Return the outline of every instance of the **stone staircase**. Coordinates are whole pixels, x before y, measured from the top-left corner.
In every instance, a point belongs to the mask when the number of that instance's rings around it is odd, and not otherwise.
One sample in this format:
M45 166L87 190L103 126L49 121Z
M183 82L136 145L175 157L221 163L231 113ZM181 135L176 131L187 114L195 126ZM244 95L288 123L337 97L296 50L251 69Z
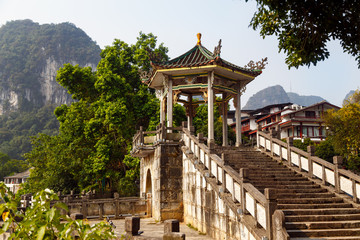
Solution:
M339 197L333 193L284 165L272 159L266 155L256 150L243 148L243 150L231 153L225 158L226 164L230 165L234 170L238 171L242 168L248 168L248 181L264 194L264 188L273 188L277 189L277 209L281 209L285 215L285 223L286 229L291 239L336 239L340 240L345 239L360 239L360 209L355 208L351 203L347 203L343 198Z

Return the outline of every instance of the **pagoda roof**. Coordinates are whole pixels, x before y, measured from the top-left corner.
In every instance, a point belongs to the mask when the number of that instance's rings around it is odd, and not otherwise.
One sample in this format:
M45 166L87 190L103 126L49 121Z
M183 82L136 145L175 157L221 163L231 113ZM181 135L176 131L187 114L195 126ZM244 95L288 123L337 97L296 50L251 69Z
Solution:
M223 59L217 54L213 53L203 46L202 47L201 43L196 45L191 49L185 53L171 60L163 62L157 62L153 61L152 64L155 70L166 69L180 68L197 67L209 65L216 65L224 67L234 71L238 71L255 77L261 74L261 71L257 70L250 70L243 67L238 66L227 61Z
M215 47L214 52L210 51L201 44L201 34L197 33L198 41L196 45L185 53L171 60L162 62L152 59L151 63L153 70L151 75L146 82L150 88L160 89L163 85L164 76L169 76L178 79L186 78L189 76L206 76L209 72L213 72L217 76L226 81L231 83L226 85L229 87L234 89L235 84L241 82L243 86L244 86L250 82L263 72L258 69L250 69L238 66L225 60L220 57L221 49L221 39L219 42L218 46Z

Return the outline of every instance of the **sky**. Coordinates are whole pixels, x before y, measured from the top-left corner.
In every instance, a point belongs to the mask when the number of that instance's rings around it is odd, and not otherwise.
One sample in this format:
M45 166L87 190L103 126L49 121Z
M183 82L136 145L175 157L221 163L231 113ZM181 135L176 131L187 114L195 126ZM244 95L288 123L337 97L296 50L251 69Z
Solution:
M243 106L252 95L268 86L281 85L288 92L295 92L301 95L317 95L340 107L345 96L350 90L357 90L360 86L360 73L354 57L344 53L338 41L329 42L328 47L331 57L315 66L294 68L289 70L285 62L285 54L278 51L278 42L275 36L263 38L259 35L259 30L254 30L248 26L256 9L256 2L252 0L245 2L245 0L184 0L180 1L162 0L97 0L0 0L0 26L11 20L30 19L41 24L52 23L71 22L83 30L102 48L112 44L114 39L120 39L130 44L135 43L140 31L157 35L159 43L163 42L168 49L170 58L177 57L192 48L197 42L196 35L199 31L202 35L202 45L212 51L222 38L221 58L243 67L251 60L258 61L268 56L268 64L261 75L249 84L241 100Z

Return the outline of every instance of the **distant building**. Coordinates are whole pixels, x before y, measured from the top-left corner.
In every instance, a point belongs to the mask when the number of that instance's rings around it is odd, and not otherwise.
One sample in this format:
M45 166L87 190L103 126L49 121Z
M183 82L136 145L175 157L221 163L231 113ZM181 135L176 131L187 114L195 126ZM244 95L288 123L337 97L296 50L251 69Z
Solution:
M258 126L262 126L262 131L266 131L275 125L280 122L280 114L283 109L288 106L292 106L292 103L283 103L279 104L272 104L256 110L245 110L246 114L242 114L242 121L241 119L242 127L242 135L247 137L251 139L256 137L256 133L258 128ZM235 131L235 124L230 124L234 131Z
M340 108L325 101L321 101L321 102L305 107L290 103L276 104L263 107L263 108L251 111L247 111L248 117L242 117L242 134L250 139L255 137L258 129L262 131L270 131L271 129L280 130L280 138L292 137L295 139L300 139L309 138L313 141L320 141L326 138L326 131L323 118L324 112L330 109L338 110ZM234 124L231 124L232 128L234 129Z
M24 172L15 174L11 176L4 177L4 181L6 186L9 187L10 191L11 191L14 193L16 193L20 188L20 184L26 182L30 175L30 169L29 169L25 171Z
M326 131L323 118L323 115L327 110L332 109L339 110L340 108L336 106L331 104L324 100L318 103L305 107L297 109L291 108L286 108L282 111L281 116L281 121L279 124L281 132L281 138L292 137L295 139L300 139L309 138L313 141L320 141L326 139Z

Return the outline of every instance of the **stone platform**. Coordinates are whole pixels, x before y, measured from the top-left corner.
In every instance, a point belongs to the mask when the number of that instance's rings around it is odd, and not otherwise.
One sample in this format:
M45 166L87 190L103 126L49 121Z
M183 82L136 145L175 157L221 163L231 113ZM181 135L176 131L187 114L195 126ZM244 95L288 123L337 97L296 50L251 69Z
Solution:
M140 222L140 231L144 231L141 235L142 236L151 239L155 240L158 239L162 239L164 232L164 223L158 222L151 218L142 218ZM187 240L199 240L212 239L210 236L204 235L199 234L199 232L193 229L188 227L185 223L180 223L180 231L181 233L185 233L186 237ZM125 235L125 219L118 219L116 220L112 219L112 220L116 227L114 231L119 238L121 239L121 235ZM93 224L99 222L99 220L89 220L89 224Z

